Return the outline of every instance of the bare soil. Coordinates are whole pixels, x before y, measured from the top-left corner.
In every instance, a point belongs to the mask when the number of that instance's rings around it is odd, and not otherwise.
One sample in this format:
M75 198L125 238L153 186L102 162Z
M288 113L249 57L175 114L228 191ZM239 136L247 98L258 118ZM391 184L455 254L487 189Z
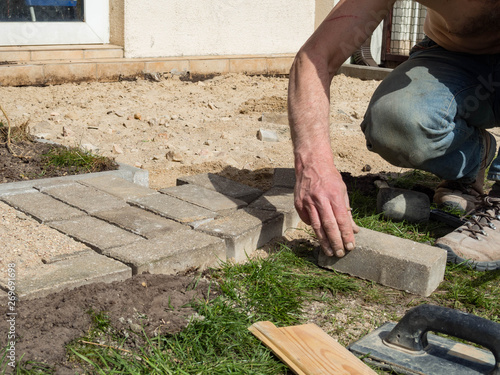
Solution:
M121 162L149 170L151 188L162 188L174 185L177 177L209 172L217 173L240 182L266 189L270 187L274 167L293 167L293 155L288 126L282 119L286 112L287 78L237 75L228 75L197 82L182 81L177 77L166 77L159 82L141 80L110 83L86 83L44 87L0 87L1 102L15 125L28 121L32 135L68 146L79 146ZM87 311L108 311L113 325L124 330L133 330L136 324L144 324L148 334L176 332L184 327L194 311L180 307L194 298L206 297L206 284L202 283L193 291L189 290L193 276L140 275L121 283L87 285L74 290L54 294L42 299L18 302L16 356L25 360L42 361L58 367L58 373L75 373L66 359L64 345L87 333L92 322ZM373 188L371 174L387 171L401 171L366 150L364 138L358 127L372 93L379 83L336 76L332 84L331 136L337 164L349 184L356 182L359 189L364 180L367 189ZM260 128L273 131L279 136L279 142L263 142L256 137ZM0 321L0 332L7 332L6 318ZM9 248L1 258L8 261L14 250ZM179 309L164 309L168 299ZM313 322L314 306L308 318ZM307 237L303 232L298 236Z
M188 305L199 300L212 298L215 293L212 288L209 295L208 283L205 279L197 280L193 276L179 275L174 276L142 274L122 282L114 282L109 284L99 283L84 286L68 291L52 294L45 298L28 301L21 301L18 305L16 320L16 334L18 338L15 347L17 359L24 353L23 360L47 364L58 374L76 374L80 367L73 361L68 361L65 345L85 336L93 329L92 317L104 311L109 318L109 325L128 338L127 345L131 349L135 344L144 345L142 329L150 338L160 334L173 334L183 329L191 319L197 319L196 311ZM0 321L0 333L8 332L9 326L6 318ZM6 344L2 336L2 348Z

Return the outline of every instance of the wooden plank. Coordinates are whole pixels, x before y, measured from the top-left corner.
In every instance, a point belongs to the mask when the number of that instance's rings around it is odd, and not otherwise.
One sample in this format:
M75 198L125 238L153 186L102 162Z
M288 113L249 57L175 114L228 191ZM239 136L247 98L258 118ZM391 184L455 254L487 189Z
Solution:
M349 375L376 375L376 373L367 366L359 359L322 330L316 324L308 324L288 327L278 328L271 322L263 321L252 325L249 330L276 354L296 375L324 375L328 374Z

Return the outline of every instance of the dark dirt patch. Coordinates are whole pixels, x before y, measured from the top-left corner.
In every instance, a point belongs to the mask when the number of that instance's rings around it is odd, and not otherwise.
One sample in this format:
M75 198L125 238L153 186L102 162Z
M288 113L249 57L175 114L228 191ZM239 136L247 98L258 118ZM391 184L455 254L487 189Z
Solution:
M23 361L35 361L54 366L57 374L74 374L76 364L68 361L65 346L72 341L86 335L92 327L91 312L98 313L104 312L109 318L110 325L128 337L126 344L129 349L142 342L142 333L134 334L141 326L149 337L160 334L171 334L182 331L196 311L189 305L199 299L208 299L209 282L202 278L199 281L197 276L141 274L122 282L114 282L109 284L99 283L83 286L72 290L55 293L44 298L19 302L16 319L16 359L23 357ZM0 332L8 332L8 320L3 318L0 322ZM5 347L6 335L2 335L1 347ZM215 296L213 285L210 294L210 298Z
M13 138L10 147L12 151L11 153L7 146L6 128L0 123L0 183L5 183L19 181L63 176L110 170L114 170L118 168L117 164L111 159L101 158L103 162L96 163L91 169L68 165L68 166L54 165L48 164L46 155L50 153L56 154L67 150L67 147L54 144L44 143L36 141L31 135L25 133L25 130L17 128L12 129Z

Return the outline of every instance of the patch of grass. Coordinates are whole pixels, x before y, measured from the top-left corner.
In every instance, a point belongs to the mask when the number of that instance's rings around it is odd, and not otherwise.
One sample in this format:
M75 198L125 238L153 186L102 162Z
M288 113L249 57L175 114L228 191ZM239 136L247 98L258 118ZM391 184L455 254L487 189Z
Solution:
M353 291L358 289L357 283L344 275L336 274L319 269L312 263L298 256L289 248L282 244L282 250L270 255L267 259L250 261L249 263L232 265L227 262L217 274L221 278L220 286L223 292L241 309L255 316L255 320L269 320L287 325L298 323L304 301L317 298L311 291L329 292L333 294L340 291L345 292Z
M433 295L434 300L442 305L475 314L500 323L500 288L499 284L500 276L500 270L484 272L475 271L464 265L454 265L448 264L446 269L445 278L439 289L438 293Z
M413 170L396 176L392 175L389 179L389 184L396 188L409 189L413 189L417 185L419 185L434 189L438 185L441 180L436 176L428 172L417 170Z
M76 147L64 148L66 147L53 147L48 153L43 155L43 161L47 167L64 168L68 168L76 173L82 173L80 172L90 173L100 171L116 169L116 163L112 160L103 156L92 154L91 152L82 150Z

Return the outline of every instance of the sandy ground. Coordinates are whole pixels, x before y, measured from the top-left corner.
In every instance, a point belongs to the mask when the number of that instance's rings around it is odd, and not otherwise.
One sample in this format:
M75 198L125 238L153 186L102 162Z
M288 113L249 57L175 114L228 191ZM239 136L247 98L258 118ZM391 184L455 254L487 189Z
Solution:
M273 167L293 167L292 147L286 119L287 78L235 75L226 75L199 82L180 81L178 77L167 77L158 82L142 80L111 83L88 83L41 87L0 87L1 102L15 126L28 120L32 134L69 146L78 145L125 163L147 169L150 174L150 188L161 188L174 185L177 177L207 172L221 173L226 176L247 184L267 188ZM357 175L363 174L363 168L369 164L372 173L383 171L400 171L367 150L359 125L370 98L379 82L336 76L332 84L331 127L332 145L337 158L336 164L339 169ZM21 216L4 204L0 204L0 240L5 250L0 256L0 275L4 275L7 262L17 263L19 273L41 266L41 259L47 255L54 256L74 251L82 246L27 217ZM267 142L257 139L258 129L273 130L278 136L280 142Z

